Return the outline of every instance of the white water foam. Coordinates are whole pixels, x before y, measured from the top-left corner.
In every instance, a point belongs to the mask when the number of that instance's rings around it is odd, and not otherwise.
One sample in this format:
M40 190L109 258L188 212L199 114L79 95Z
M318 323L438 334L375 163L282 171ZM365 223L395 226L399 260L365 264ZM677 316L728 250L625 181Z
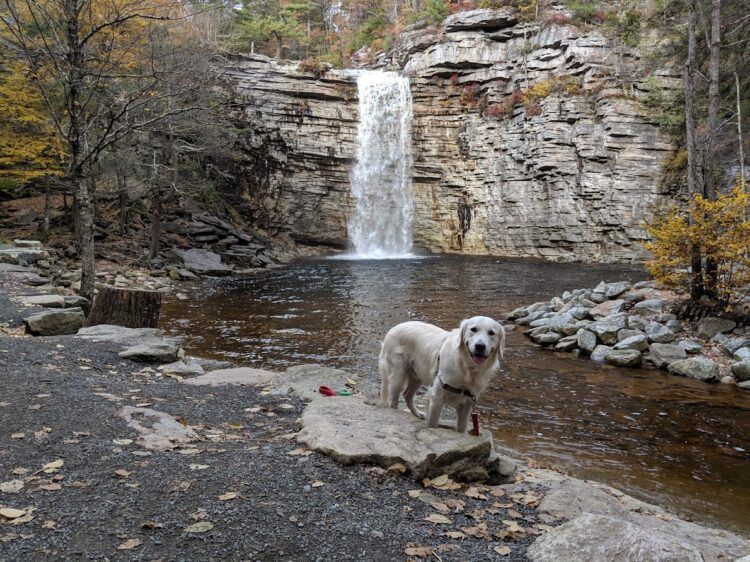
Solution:
M357 74L359 102L359 119L357 139L357 163L350 176L351 190L356 204L355 213L349 218L348 231L354 252L349 256L354 259L379 259L412 258L412 222L414 206L411 182L411 168L412 164L411 145L412 102L408 79L392 72L365 71Z

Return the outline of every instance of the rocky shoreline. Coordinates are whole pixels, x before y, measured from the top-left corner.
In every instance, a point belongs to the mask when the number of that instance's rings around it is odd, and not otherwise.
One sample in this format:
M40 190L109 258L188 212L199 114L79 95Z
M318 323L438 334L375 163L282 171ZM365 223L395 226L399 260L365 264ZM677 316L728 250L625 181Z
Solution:
M730 318L708 317L699 322L680 322L670 310L679 297L674 292L657 290L651 282L644 281L633 284L627 281L606 283L602 281L597 287L567 291L561 296L514 309L508 316L515 324L526 327L524 334L537 344L557 352L568 352L600 362L631 368L650 366L673 374L707 382L737 384L739 388L750 390L750 326L739 326Z
M80 329L76 335L30 338L17 331L0 338L3 383L15 399L1 403L12 421L0 439L0 508L0 537L13 559L28 559L46 551L50 557L70 556L74 551L100 556L132 548L140 556L223 557L248 535L235 523L248 519L267 536L266 545L248 544L244 551L257 557L290 555L289 536L300 549L291 556L347 559L355 544L358 559L422 558L434 555L446 560L479 559L554 561L572 554L602 559L624 552L657 560L732 560L750 554L750 543L730 532L697 525L596 482L588 482L532 466L495 443L487 431L476 437L427 429L411 415L380 406L373 385L343 371L308 364L276 373L187 357L176 338L167 338L160 330L97 326ZM128 499L148 526L111 513L107 517L116 527L115 537L83 516L83 531L76 517L59 519L57 512L75 513L85 491L73 484L93 481L98 503ZM171 495L170 505L191 516L184 523L162 512L164 477L177 486L194 474L208 474L200 480L202 492ZM30 270L17 266L0 271L6 296L19 301L25 279L35 280ZM36 411L50 431L32 439L43 439L43 447L17 447L38 424ZM49 466L54 457L64 459L67 468L52 470L41 481L36 471L21 472L19 467ZM39 390L53 374L60 400L46 406ZM324 397L316 392L318 384L353 390L354 396ZM11 301L0 304L0 322L21 314ZM97 545L79 542L87 524L95 529ZM318 543L320 521L339 533ZM275 491L270 498L262 488L252 491L254 480ZM98 460L90 457L90 438L97 442ZM364 526L359 532L347 531L355 519ZM348 507L343 514L334 509L343 501ZM78 405L74 413L68 405L73 395ZM365 499L350 502L347 492ZM299 488L288 488L284 482L299 482ZM87 422L93 411L101 422ZM40 487L62 494L39 493ZM91 462L98 469L87 475Z

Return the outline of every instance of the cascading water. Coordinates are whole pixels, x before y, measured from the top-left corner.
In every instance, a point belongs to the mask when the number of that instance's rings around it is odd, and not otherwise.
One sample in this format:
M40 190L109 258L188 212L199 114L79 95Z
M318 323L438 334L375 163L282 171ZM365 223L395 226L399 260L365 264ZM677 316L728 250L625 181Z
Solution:
M378 259L408 256L412 247L412 235L411 230L414 205L411 186L411 136L412 102L408 79L392 72L366 71L359 74L357 78L359 101L359 120L357 138L357 163L350 177L352 194L356 203L356 209L348 224L349 237L357 257Z

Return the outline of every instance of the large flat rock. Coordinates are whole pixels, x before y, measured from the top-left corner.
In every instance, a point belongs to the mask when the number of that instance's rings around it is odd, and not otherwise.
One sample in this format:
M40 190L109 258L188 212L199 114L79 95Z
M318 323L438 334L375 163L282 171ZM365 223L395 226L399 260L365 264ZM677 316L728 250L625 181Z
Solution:
M239 367L237 368L231 368L214 370L199 376L181 381L184 384L196 386L225 386L229 385L246 386L265 386L279 374L274 372L265 370L246 367Z
M433 477L443 474L459 476L481 473L482 469L489 468L493 447L491 433L484 431L477 437L441 428L429 429L424 420L418 419L409 413L366 402L358 397L332 397L313 400L307 407L302 416L303 429L298 436L298 441L317 451L327 455L343 464L372 464L386 467L402 462L410 475L416 478Z

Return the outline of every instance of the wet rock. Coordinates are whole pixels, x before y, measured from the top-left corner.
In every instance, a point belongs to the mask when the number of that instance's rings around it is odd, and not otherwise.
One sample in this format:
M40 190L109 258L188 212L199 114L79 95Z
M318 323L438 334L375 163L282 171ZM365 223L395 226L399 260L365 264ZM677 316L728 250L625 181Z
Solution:
M657 314L662 312L665 302L661 299L648 299L642 301L635 304L633 308L634 312L641 314Z
M717 382L720 378L720 372L716 363L704 356L698 356L677 361L669 364L668 371L673 374L684 376L707 382Z
M566 352L571 351L578 346L578 335L571 335L563 338L558 341L554 347L555 351L561 351Z
M324 454L345 465L358 464L371 464L387 467L395 463L403 463L407 468L407 474L418 479L446 474L458 476L475 468L488 466L493 449L491 433L483 430L479 437L458 433L450 429L429 429L423 421L406 412L368 403L356 397L315 398L306 408L302 416L303 428L296 439L310 448Z
M81 308L71 308L35 314L24 319L27 331L32 334L38 336L45 336L66 335L75 334L83 325L85 317Z
M735 378L729 375L728 375L721 377L720 383L723 384L734 384L737 382Z
M738 387L744 390L750 390L750 381L745 381L738 384Z
M123 358L141 362L147 362L170 363L175 362L178 358L179 348L168 342L152 342L129 347L117 354Z
M187 250L173 250L174 253L183 260L186 269L201 274L215 276L227 275L231 273L231 269L221 262L221 256L208 250L194 248Z
M625 350L635 350L641 352L649 348L648 341L645 335L634 335L618 342L614 346L614 351Z
M612 349L610 346L604 345L597 345L591 353L590 358L594 361L602 362L606 360L606 357Z
M617 333L622 327L621 325L603 320L602 321L598 321L588 325L585 329L593 333L597 336L598 340L607 345L615 344L617 341Z
M619 313L624 309L625 301L621 299L616 300L606 301L596 306L589 311L590 315L596 320Z
M652 322L647 327L645 331L649 341L656 343L668 343L674 341L675 337L674 332L665 326L656 322Z
M680 348L684 349L688 354L696 354L702 351L703 347L700 343L694 340L680 340L677 344Z
M616 282L607 284L605 291L605 296L610 299L616 298L629 289L630 289L631 285L629 282Z
M640 316L634 315L630 315L627 320L627 324L630 329L645 331L649 323L649 321Z
M615 365L625 367L638 367L642 362L642 353L636 349L614 349L606 354L605 359L608 362Z
M577 337L577 342L578 346L585 352L589 354L593 352L596 347L597 343L597 336L592 332L586 329L578 330Z
M98 341L105 341L125 345L134 345L143 344L156 341L162 341L164 334L162 330L154 328L129 328L121 326L101 324L99 325L81 328L77 333L77 337Z
M735 363L731 365L731 371L734 376L738 381L742 382L750 380L750 360L746 360Z
M728 332L736 327L736 323L732 320L723 318L711 317L707 317L701 321L698 327L698 331L699 335L707 339L712 339L716 334Z
M703 562L704 558L699 550L680 540L651 528L614 517L589 513L583 514L537 538L525 553L532 562L558 562L562 560L599 561L599 560L624 561L635 560L661 562Z
M27 296L23 297L23 301L30 306L37 306L51 308L65 308L65 301L63 296L50 294L48 295L43 295Z
M677 345L670 344L652 343L649 349L651 360L657 368L665 368L672 363L686 358L687 356L686 350Z
M123 418L126 422L128 427L138 432L139 437L136 441L139 445L147 449L162 451L171 450L180 445L190 443L198 437L192 429L184 426L177 421L176 417L167 413L147 408L124 406L117 412L117 416Z

